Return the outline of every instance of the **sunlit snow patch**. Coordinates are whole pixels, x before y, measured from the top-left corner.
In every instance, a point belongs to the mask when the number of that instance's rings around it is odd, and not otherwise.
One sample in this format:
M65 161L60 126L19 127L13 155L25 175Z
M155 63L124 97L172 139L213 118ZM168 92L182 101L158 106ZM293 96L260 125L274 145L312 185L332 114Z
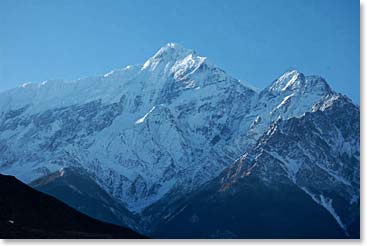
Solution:
M135 124L140 124L144 122L146 118L155 108L155 107L154 105L148 113L147 113L141 118L136 121Z

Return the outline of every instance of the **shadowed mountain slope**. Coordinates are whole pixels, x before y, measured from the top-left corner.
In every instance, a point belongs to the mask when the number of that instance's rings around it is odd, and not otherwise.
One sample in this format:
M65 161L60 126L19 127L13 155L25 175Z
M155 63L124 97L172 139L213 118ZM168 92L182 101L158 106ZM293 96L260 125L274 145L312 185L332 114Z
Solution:
M0 175L0 238L100 238L146 238L131 230L114 225L98 221L79 212L56 199L33 189L11 176Z

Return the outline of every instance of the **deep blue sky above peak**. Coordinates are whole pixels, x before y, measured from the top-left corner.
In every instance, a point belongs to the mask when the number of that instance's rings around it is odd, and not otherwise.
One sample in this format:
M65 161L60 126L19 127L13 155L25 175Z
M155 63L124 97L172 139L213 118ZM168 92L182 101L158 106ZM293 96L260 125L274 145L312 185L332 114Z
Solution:
M356 0L187 0L158 0L154 1L142 0L63 0L54 1L33 0L0 0L0 92L26 82L39 82L49 79L73 79L105 73L113 69L132 64L142 63L162 46L169 42L176 42L188 48L193 49L200 55L207 57L234 77L245 81L259 88L263 88L284 72L294 68L306 74L322 75L335 90L351 97L355 103L359 103L359 41L359 13L360 3Z

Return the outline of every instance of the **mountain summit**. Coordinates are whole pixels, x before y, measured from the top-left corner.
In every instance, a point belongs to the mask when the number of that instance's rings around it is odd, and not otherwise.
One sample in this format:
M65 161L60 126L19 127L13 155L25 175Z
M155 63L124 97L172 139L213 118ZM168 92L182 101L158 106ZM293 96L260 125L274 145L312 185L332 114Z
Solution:
M150 59L148 60L162 60L169 61L176 60L180 58L182 59L183 58L190 54L194 55L195 53L193 50L189 49L186 48L179 44L175 43L167 43L166 45L159 49L157 53Z
M327 83L322 77L318 76L306 76L302 73L296 70L292 70L286 72L271 84L268 91L278 92L291 91L300 90L304 93L312 93L317 91L315 90L320 90L324 93L330 93L331 91L330 87Z

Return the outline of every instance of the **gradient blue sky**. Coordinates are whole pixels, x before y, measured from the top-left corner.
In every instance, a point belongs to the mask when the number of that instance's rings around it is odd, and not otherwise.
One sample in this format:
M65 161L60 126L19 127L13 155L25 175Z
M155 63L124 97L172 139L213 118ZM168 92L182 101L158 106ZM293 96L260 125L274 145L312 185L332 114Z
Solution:
M40 82L47 79L72 79L105 73L112 69L143 62L167 42L177 42L186 47L194 49L201 55L206 56L233 76L248 82L259 88L264 88L287 69L294 68L306 74L315 74L322 75L334 89L351 97L355 103L359 103L359 1L355 0L182 0L125 0L59 0L55 1L35 0L0 0L0 91L14 87L25 82Z

